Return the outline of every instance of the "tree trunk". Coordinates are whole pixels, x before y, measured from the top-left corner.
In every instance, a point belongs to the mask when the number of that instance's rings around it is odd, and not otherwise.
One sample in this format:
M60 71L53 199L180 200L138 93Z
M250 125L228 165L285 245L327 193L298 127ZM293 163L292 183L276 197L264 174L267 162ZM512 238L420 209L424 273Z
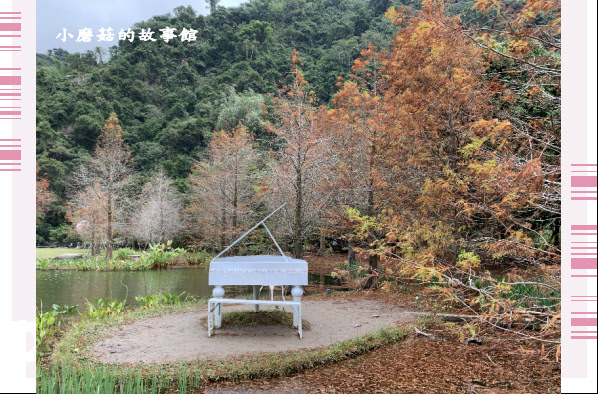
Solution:
M557 245L559 242L560 236L560 232L561 220L559 219L558 218L555 222L553 232L551 236L551 242L553 245Z
M93 257L96 253L95 248L95 232L93 229L92 231L90 245L90 252Z
M163 198L162 194L160 192L159 201L159 211L160 209L159 216L159 232L160 234L158 243L166 244L167 242L165 234L164 215L163 209L164 205ZM160 184L160 190L161 188L162 184L161 186Z
M238 169L235 169L234 181L233 194L233 199L232 203L233 207L232 218L232 230L236 238L237 235L237 219L238 197L238 179L237 175ZM238 244L233 247L232 253L237 255L239 248Z
M348 263L350 266L354 265L355 261L355 256L353 248L354 244L352 239L349 239L348 242L348 254L347 259Z
M376 153L376 147L374 143L372 143L370 153L369 172L370 178L368 182L368 196L367 215L373 218L374 214L374 180L373 178L374 164ZM379 257L376 255L370 255L368 261L371 269L376 269L378 266L378 261ZM372 239L370 242L374 240Z
M377 255L370 255L368 259L368 262L370 266L371 270L377 269L378 268L379 256Z
M106 237L107 235L106 254L106 258L107 260L112 258L112 253L113 231L112 225L113 219L113 206L112 195L109 191L108 198L107 226Z
M226 237L225 233L226 229L226 212L225 208L221 208L221 223L220 244L220 248L221 252L226 246Z
M373 180L374 174L374 170L376 155L376 145L372 141L370 149L369 166L368 173L369 171L368 188L368 197L366 213L369 217L374 215L374 178ZM375 139L375 132L373 137Z
M325 254L326 250L325 241L325 235L323 229L320 229L320 237L319 241L320 241L319 249L319 253L321 254Z
M300 168L298 166L296 173L296 184L297 188L294 221L294 249L293 253L295 258L300 259L303 253L303 245L302 222L302 176Z

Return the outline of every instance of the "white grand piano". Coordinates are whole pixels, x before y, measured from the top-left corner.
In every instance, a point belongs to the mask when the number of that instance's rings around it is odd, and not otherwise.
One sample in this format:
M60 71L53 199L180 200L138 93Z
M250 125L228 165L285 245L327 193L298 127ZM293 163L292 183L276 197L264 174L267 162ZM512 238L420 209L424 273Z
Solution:
M226 303L245 304L253 305L255 311L259 311L259 305L275 305L290 306L293 310L293 324L298 330L300 338L302 338L301 309L301 297L304 291L300 286L308 285L308 269L306 261L292 258L285 256L280 247L265 224L266 220L283 207L283 205L270 214L225 249L211 261L209 271L209 284L215 287L212 293L213 297L208 301L208 336L212 335L213 329L221 327L222 311L222 305ZM280 256L266 255L219 257L260 225L264 227L278 249ZM253 300L228 299L224 298L225 291L223 287L232 285L253 286ZM294 300L274 300L273 293L274 286L292 286L291 295ZM261 286L270 288L270 300L259 300Z

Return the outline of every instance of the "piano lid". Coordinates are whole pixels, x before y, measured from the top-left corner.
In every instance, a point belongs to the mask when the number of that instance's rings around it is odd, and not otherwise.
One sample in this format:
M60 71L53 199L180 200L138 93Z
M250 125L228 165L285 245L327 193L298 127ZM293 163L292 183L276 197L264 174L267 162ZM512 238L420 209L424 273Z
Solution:
M305 260L296 259L285 256L263 255L251 255L249 256L240 256L224 257L216 258L212 260L211 264L234 263L300 263L305 263Z
M210 265L209 274L209 285L270 285L274 286L285 285L307 285L308 281L308 269L307 262L303 260L289 258L285 261L282 256L272 256L268 255L258 256L239 256L219 258L212 261Z
M213 262L216 260L233 246L243 239L250 233L261 225L263 226L272 240L279 251L284 261L288 261L289 258L285 255L273 236L270 231L265 224L265 221L282 208L287 204L285 203L279 207L259 222L253 227L246 232L226 248L217 255L212 261Z
M283 204L249 230L216 256L210 263L209 280L209 285L307 285L308 277L308 269L306 260L295 259L285 256L281 249L264 222L286 204ZM281 256L263 255L219 257L260 225L263 225L272 240L281 254Z

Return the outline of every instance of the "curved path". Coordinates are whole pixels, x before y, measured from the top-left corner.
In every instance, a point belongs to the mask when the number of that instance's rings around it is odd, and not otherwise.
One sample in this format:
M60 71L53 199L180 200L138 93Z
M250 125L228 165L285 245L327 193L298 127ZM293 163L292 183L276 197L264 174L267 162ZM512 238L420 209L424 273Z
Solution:
M275 352L320 347L358 337L384 327L391 327L403 322L413 320L413 315L394 306L368 300L355 300L332 299L328 300L302 300L303 319L311 323L311 329L303 331L303 339L299 339L296 330L289 326L272 325L264 326L240 326L216 330L216 334L209 338L201 320L206 314L205 309L189 312L146 319L124 326L110 337L98 342L94 348L94 354L100 362L119 363L139 362L156 363L202 359L215 359L264 352ZM225 305L224 311L239 310L251 310L251 305ZM287 306L282 309L291 310ZM269 309L262 306L262 310Z

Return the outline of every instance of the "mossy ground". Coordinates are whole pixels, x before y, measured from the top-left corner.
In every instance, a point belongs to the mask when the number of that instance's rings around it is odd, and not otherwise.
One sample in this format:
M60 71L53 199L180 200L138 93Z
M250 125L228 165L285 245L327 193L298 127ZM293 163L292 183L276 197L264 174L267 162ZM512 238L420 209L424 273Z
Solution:
M256 312L250 311L242 311L224 312L222 316L222 328L241 326L270 325L276 325L291 326L293 323L293 317L292 313L279 310L271 310L269 311L260 311ZM311 329L311 325L308 320L302 319L302 329L308 331ZM207 316L201 319L202 326L207 330Z

